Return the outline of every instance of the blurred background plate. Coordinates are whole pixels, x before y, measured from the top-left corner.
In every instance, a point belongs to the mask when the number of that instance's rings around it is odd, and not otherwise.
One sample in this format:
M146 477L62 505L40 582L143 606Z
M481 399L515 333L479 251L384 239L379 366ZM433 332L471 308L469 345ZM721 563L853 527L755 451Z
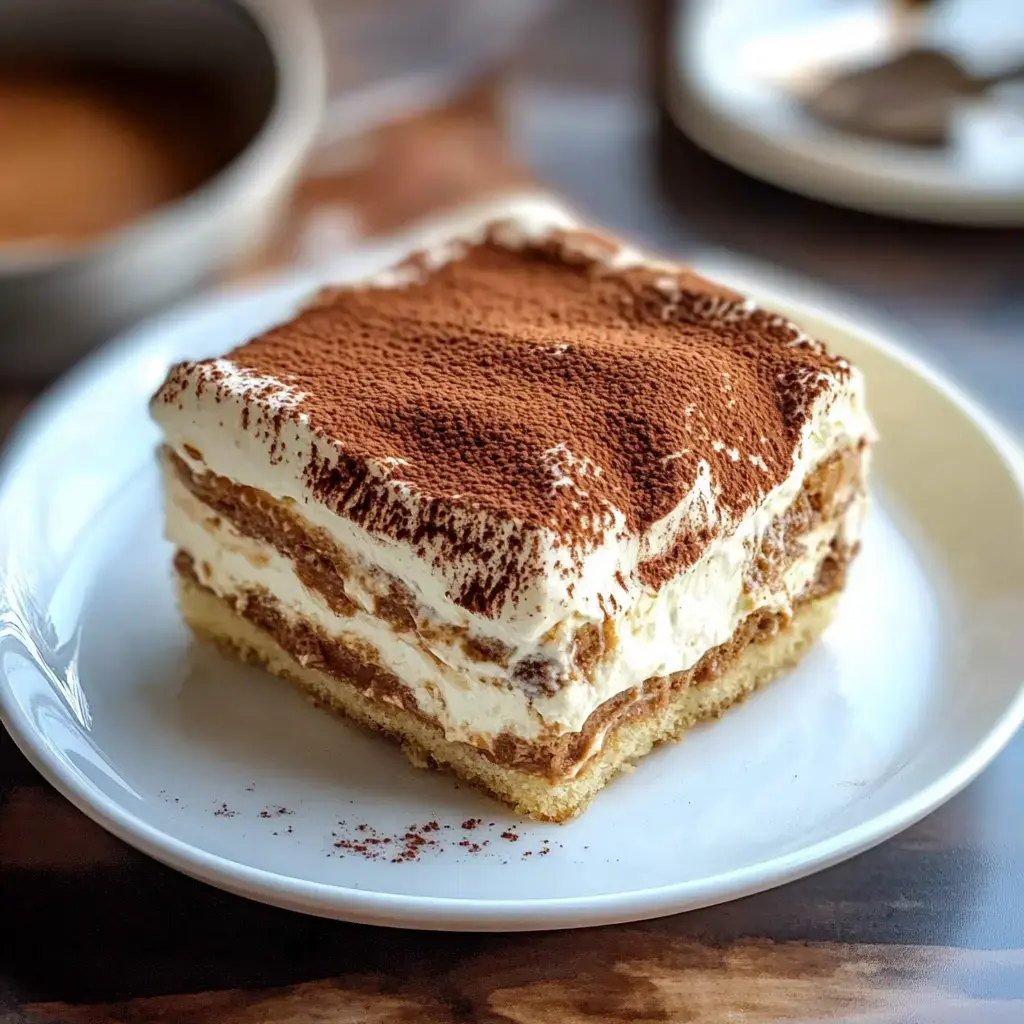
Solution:
M754 176L811 197L872 212L931 221L1004 226L1024 224L1024 93L1008 86L981 100L956 103L950 114L950 136L946 145L922 147L863 137L821 123L795 98L831 69L853 68L878 58L889 48L896 3L884 0L691 0L678 6L669 59L669 106L679 126L696 142L721 159ZM974 75L994 75L1018 65L1024 57L1024 8L1018 0L946 0L930 5L916 43L948 52Z

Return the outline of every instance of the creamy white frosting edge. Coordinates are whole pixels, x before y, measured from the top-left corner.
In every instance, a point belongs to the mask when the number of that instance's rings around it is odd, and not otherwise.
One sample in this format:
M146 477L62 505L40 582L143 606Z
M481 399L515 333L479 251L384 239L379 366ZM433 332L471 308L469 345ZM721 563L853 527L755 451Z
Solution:
M475 508L462 509L460 526L466 537L492 535L486 546L498 550L512 535L535 536L538 561L495 616L471 613L452 599L480 569L481 556L472 543L453 553L440 538L422 542L420 548L373 533L329 508L310 487L304 475L312 454L331 465L339 456L328 441L315 434L304 417L286 421L277 433L268 426L278 403L272 398L263 399L266 408L249 407L247 429L241 423L246 391L256 386L251 376L241 374L226 395L212 388L185 387L175 404L157 401L152 409L168 445L197 473L211 471L233 482L262 490L276 499L295 502L295 511L366 566L375 566L406 584L419 603L443 620L517 648L528 647L565 619L601 624L607 612L625 610L650 600L651 590L637 575L639 564L671 546L683 522L695 514L715 520L715 467L705 464L694 486L673 511L640 536L624 532L622 512L610 508L614 525L565 575L560 570L570 556L557 534ZM746 542L757 540L771 520L786 510L812 468L834 451L873 437L859 374L854 372L848 381L825 391L816 401L803 428L790 476L763 496L739 523L724 523L715 544L731 546L720 567L739 565ZM415 489L391 476L400 467L382 460L369 467L390 490L390 498L414 515L423 498ZM290 391L284 391L279 402L294 400ZM756 458L754 453L742 452L739 457ZM731 458L724 446L720 458Z

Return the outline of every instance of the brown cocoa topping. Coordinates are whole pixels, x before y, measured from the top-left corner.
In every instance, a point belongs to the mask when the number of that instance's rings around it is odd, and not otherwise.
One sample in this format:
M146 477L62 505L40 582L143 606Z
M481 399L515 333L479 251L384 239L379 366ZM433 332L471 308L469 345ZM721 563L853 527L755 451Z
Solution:
M780 317L745 306L738 295L682 270L635 267L618 271L580 251L616 251L616 242L564 231L520 251L501 245L494 235L432 272L424 259L411 261L414 280L393 288L354 286L329 289L294 319L228 354L235 368L286 383L303 397L293 408L275 410L271 432L301 415L334 451L327 457L310 452L305 482L328 507L371 530L414 545L477 555L482 569L452 599L481 615L494 616L539 566L536 534L519 534L524 551L466 528L467 512L553 529L572 552L612 524L610 509L622 510L628 530L640 535L690 493L702 462L711 464L722 519L737 519L790 472L794 449L814 400L850 370ZM685 532L647 579L654 587L695 559L716 530ZM390 459L391 475L421 494L415 514L392 494L373 466ZM175 401L189 365L173 373L158 400ZM215 389L222 387L215 362L203 366ZM574 486L552 486L553 474L568 478ZM245 399L262 408L267 399L254 392Z

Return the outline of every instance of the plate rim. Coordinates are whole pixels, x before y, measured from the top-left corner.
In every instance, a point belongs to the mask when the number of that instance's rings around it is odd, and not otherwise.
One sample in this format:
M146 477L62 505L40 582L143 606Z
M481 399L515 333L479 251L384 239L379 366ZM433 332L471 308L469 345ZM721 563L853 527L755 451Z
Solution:
M598 926L663 917L752 895L808 876L873 847L920 820L973 781L1003 749L1024 721L1024 670L1016 693L977 744L933 781L881 813L811 845L742 868L699 879L650 888L585 896L503 900L384 893L301 879L223 857L181 840L134 815L128 808L65 769L43 737L20 712L6 674L0 671L0 718L16 745L45 779L75 807L113 835L156 860L215 887L277 907L356 923L426 930L481 931L523 931ZM14 431L0 458L0 499L6 494L11 476L34 445L36 437L65 402L130 358L144 359L159 335L175 322L187 323L220 310L226 302L265 301L271 293L300 292L321 277L305 271L265 276L261 281L202 295L141 324L93 354L51 388L36 402ZM869 325L803 299L791 299L750 282L748 263L745 279L761 300L797 314L806 313L855 336L938 389L983 435L1019 494L1024 495L1024 459L1009 431L964 389L916 353L883 336Z

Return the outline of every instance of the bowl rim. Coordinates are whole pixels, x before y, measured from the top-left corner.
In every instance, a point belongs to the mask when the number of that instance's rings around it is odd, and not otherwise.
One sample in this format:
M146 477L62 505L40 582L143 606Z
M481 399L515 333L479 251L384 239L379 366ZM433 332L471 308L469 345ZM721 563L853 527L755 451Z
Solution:
M183 235L200 230L207 221L209 211L227 197L238 195L288 176L300 165L318 132L326 99L326 59L318 20L310 0L288 0L287 5L272 0L228 0L249 17L267 46L277 75L273 97L264 121L234 157L189 192L90 240L70 247L44 244L10 247L8 256L0 245L0 277L13 278L48 272L89 261L149 237Z

